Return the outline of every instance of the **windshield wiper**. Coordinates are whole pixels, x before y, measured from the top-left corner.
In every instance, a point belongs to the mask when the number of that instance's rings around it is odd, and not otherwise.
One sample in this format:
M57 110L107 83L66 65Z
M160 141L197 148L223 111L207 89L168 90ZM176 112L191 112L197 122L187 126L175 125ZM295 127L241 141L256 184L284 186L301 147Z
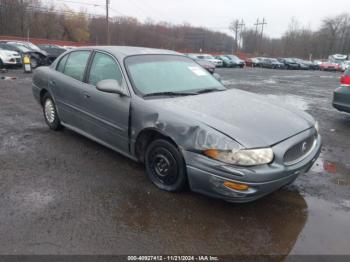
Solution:
M199 93L191 92L157 92L153 93L146 94L142 97L157 96L183 96L196 95Z
M200 94L201 94L213 92L222 91L227 90L225 89L210 88L206 88L208 89L199 90L199 91L195 93Z

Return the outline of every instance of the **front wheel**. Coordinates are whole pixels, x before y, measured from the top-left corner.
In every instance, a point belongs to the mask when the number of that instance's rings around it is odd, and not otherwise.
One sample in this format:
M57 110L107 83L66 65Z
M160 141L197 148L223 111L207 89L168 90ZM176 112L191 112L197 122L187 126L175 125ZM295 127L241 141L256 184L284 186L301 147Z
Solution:
M180 152L177 147L170 142L164 139L158 139L150 143L145 153L145 162L146 172L150 180L159 188L163 190L171 192L175 192L179 191L183 189L186 183L187 179L185 163L181 153Z
M55 130L55 131L58 130L62 129L62 126L59 119L54 101L51 96L47 93L46 93L43 98L43 112L45 120L50 129Z

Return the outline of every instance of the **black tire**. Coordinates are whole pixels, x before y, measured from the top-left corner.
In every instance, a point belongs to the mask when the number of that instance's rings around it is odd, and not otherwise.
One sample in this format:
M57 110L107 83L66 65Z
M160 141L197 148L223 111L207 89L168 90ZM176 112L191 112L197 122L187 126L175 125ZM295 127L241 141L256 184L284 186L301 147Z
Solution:
M60 120L57 113L56 106L53 99L52 98L49 93L46 93L43 98L42 100L43 102L43 113L45 121L49 127L51 129L57 131L62 129L63 127L61 124Z
M0 60L0 69L1 69L5 68L3 63L1 59Z
M145 155L145 164L146 172L150 180L159 188L166 191L173 192L177 192L182 190L185 186L187 182L187 176L186 171L185 162L182 155L176 146L170 142L164 139L157 139L150 143L146 150Z

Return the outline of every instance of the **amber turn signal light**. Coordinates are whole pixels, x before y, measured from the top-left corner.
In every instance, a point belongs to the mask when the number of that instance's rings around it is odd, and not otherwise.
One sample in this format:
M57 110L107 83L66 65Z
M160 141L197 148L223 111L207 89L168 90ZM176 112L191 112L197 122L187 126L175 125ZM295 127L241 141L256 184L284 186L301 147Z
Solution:
M204 153L206 156L216 159L219 153L219 151L215 149L207 149L209 150L205 150Z
M224 181L224 186L228 188L240 191L245 191L249 189L249 186L244 184L240 184L228 181L226 181L225 183Z

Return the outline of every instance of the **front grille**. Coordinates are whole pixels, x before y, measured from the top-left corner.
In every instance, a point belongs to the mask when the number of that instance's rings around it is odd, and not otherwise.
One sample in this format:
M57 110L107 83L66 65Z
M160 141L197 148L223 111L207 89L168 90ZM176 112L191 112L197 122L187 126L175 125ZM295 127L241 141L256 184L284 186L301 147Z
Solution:
M307 156L313 148L315 144L317 138L317 134L315 134L293 146L285 153L284 158L284 163L287 165L291 165L299 162Z

